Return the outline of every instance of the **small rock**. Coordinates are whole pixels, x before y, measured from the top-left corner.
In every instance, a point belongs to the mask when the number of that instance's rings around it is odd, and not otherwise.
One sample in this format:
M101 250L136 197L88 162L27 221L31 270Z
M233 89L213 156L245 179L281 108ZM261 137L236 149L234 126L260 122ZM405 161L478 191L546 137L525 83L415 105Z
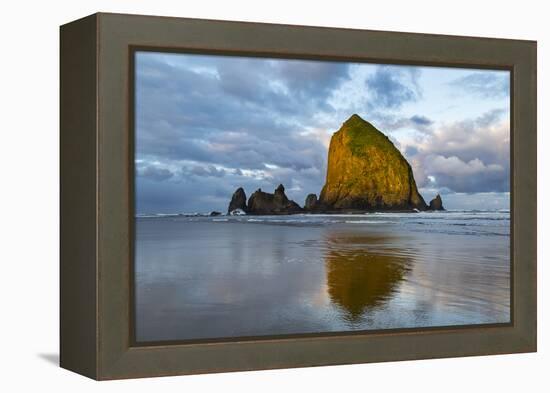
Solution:
M248 201L248 213L251 214L261 215L280 214L292 214L301 212L303 209L298 204L291 200L286 196L284 187L281 183L276 189L273 194L264 192L260 189L254 192L250 197Z
M437 194L435 198L430 201L429 205L428 210L437 211L441 211L445 210L442 203L442 200L439 194Z
M234 193L228 207L228 214L231 214L231 212L237 209L239 209L246 213L247 209L246 200L246 196L245 192L242 187L239 187Z
M317 195L312 193L313 194L308 194L305 201L304 209L308 210L312 210L317 206L318 200Z

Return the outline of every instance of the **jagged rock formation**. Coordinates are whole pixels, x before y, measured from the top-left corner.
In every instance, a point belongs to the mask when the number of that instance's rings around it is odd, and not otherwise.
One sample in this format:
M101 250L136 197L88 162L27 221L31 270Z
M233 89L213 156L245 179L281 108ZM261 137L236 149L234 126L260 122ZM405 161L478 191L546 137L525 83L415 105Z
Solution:
M443 206L442 200L439 194L437 194L435 198L430 201L428 209L431 210L436 211L440 211L445 210Z
M328 167L326 181L320 195L319 202L321 209L328 212L333 211L411 210L413 209L426 210L427 206L424 200L418 191L410 165L385 134L376 129L373 125L354 113L331 138L328 156Z
M260 189L254 192L250 197L248 201L247 210L246 210L248 214L263 215L290 214L302 212L303 210L298 204L293 201L288 199L284 191L285 191L284 187L281 183L273 194L264 192Z
M247 211L246 200L246 195L242 187L239 187L234 193L231 200L229 204L227 214L231 214L232 211L239 209L245 212Z
M308 194L305 201L304 209L309 211L313 210L317 207L318 201L317 195L315 194Z

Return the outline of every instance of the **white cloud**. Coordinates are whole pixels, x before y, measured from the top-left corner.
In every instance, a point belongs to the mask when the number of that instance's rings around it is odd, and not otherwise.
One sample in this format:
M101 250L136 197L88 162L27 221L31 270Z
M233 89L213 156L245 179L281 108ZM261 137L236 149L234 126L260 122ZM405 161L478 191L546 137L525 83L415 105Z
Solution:
M435 179L435 187L448 188L457 192L485 192L489 191L502 192L509 191L510 140L508 112L501 110L494 110L483 114L474 119L468 119L458 122L434 125L432 132L407 138L402 144L402 149L411 163L417 182L420 186L427 186L429 175Z
M446 157L439 155L435 156L428 156L428 159L431 161L431 165L434 169L434 173L439 173L451 176L468 176L497 171L498 172L504 171L504 168L498 164L492 164L486 165L478 158L465 162L461 160L456 156ZM436 179L433 175L432 178Z

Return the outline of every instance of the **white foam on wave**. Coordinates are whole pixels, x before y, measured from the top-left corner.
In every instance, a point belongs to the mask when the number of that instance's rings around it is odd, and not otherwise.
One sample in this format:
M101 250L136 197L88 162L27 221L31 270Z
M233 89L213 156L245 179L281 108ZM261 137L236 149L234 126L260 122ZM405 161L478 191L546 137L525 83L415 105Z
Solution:
M346 220L345 223L352 224L383 224L392 223L392 221L376 220Z

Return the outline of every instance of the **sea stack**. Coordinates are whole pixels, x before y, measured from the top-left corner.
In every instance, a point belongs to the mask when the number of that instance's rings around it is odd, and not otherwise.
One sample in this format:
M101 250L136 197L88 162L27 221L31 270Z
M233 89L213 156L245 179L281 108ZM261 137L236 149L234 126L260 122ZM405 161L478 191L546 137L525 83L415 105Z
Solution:
M263 215L293 214L302 212L303 210L298 204L291 200L286 196L284 187L281 183L273 194L265 192L263 192L260 188L251 195L248 201L247 212L248 214Z
M353 114L332 137L329 148L327 177L318 202L324 211L365 211L388 210L400 211L427 210L427 205L418 191L411 167L404 157L387 136L356 114Z
M310 211L314 210L317 207L318 201L317 195L312 193L313 194L308 194L305 201L304 209Z
M241 211L245 212L247 211L246 200L246 196L245 192L242 187L239 187L234 193L229 204L227 213L230 214L234 211L238 209L243 210Z
M439 194L437 194L435 198L430 201L428 210L439 211L443 211L445 210L443 206L442 200Z

